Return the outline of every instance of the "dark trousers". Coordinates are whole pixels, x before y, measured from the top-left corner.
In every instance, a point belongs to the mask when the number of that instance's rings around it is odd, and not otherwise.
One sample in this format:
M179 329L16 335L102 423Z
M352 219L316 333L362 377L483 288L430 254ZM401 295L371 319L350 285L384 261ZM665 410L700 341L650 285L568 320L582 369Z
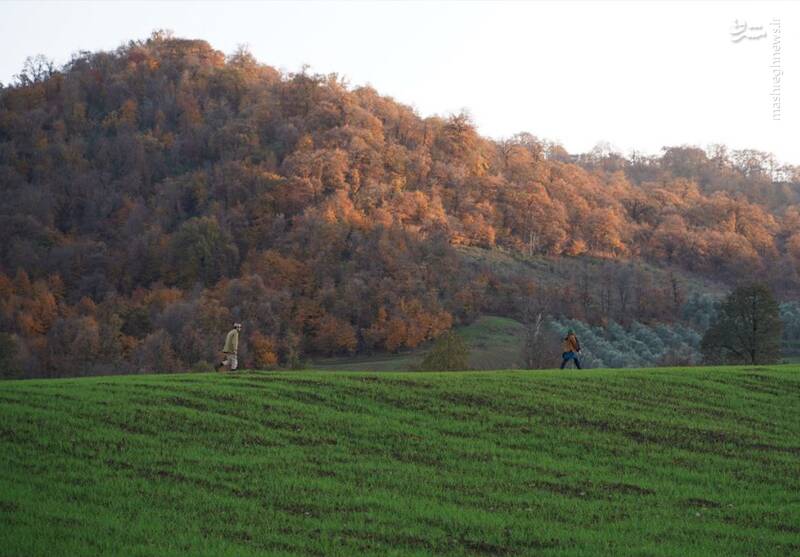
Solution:
M582 369L581 368L580 360L575 352L570 351L562 353L562 362L560 368L563 369L570 360L574 360L575 365L578 369Z

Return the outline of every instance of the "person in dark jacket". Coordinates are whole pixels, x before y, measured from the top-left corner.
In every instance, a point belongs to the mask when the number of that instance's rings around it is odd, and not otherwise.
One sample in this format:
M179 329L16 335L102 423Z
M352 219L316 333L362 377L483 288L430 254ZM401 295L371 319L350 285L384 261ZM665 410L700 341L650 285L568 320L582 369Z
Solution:
M579 341L574 331L573 330L569 330L562 343L562 358L561 369L564 369L569 360L573 360L577 368L581 370L581 365L578 356L581 350Z

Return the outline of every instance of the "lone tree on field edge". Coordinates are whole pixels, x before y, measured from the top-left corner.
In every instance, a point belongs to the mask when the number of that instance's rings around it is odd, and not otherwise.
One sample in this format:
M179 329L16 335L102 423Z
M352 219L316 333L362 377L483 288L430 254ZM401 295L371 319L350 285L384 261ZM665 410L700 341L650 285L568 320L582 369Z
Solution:
M421 370L432 371L440 371L463 370L468 369L468 349L464 341L459 335L452 331L448 331L439 337L434 344L430 351L424 358L420 366Z
M705 361L712 363L732 363L765 364L778 362L782 353L780 349L782 326L778 305L768 287L761 284L754 284L736 288L722 303L718 313L703 337L701 348Z

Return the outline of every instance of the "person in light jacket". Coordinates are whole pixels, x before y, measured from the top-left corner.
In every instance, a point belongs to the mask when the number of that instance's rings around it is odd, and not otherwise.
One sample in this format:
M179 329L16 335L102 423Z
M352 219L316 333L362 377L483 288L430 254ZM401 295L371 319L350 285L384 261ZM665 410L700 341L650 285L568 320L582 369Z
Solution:
M242 328L242 324L237 322L238 323L234 323L233 327L226 335L224 346L222 351L225 356L222 362L216 367L219 370L225 369L226 366L230 372L236 370L238 363L237 359L238 349L239 334Z

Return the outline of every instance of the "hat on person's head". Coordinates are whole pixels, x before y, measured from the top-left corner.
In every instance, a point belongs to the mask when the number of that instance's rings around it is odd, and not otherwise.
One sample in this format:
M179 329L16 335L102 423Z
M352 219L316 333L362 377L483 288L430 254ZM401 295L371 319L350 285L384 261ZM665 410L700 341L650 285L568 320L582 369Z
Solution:
M568 335L575 334L574 330L570 329L569 329L567 333Z
M240 328L242 327L242 323L238 322L235 322L234 325L235 328Z

